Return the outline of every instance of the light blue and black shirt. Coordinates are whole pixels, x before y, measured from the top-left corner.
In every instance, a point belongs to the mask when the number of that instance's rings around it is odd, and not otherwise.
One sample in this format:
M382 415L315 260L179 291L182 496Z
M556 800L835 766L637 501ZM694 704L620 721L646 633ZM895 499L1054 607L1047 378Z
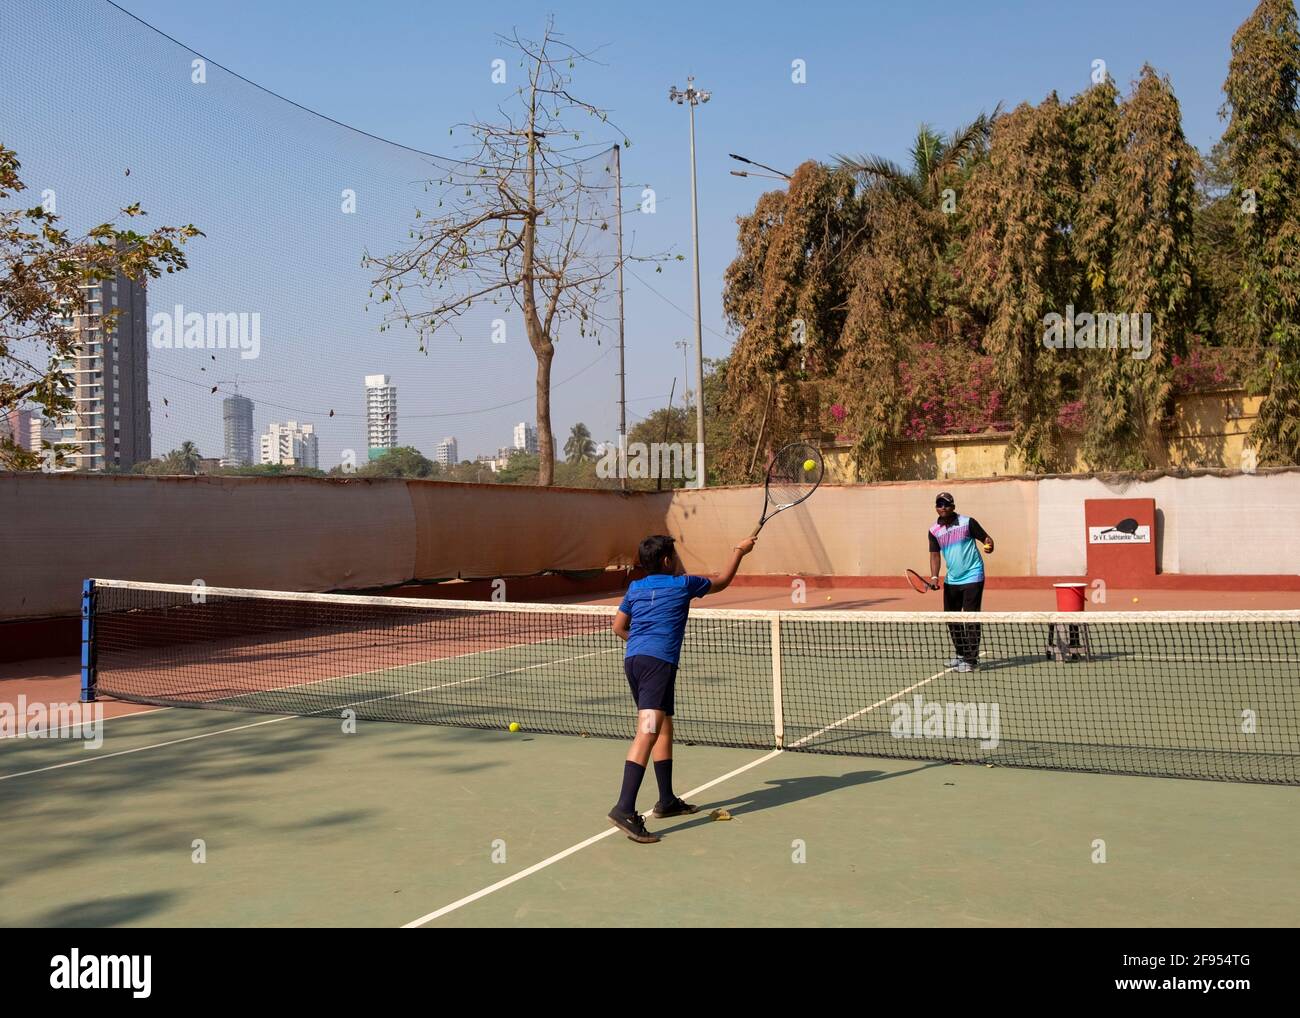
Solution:
M988 535L974 518L959 515L950 527L938 521L929 528L929 548L931 552L940 552L944 559L946 570L946 585L959 585L980 582L985 578L983 560L976 542L988 540Z

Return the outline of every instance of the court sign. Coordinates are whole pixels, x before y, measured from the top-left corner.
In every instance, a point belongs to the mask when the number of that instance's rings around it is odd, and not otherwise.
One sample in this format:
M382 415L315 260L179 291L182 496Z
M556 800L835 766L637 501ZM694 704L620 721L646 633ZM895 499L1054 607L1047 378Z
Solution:
M1088 544L1134 543L1149 544L1151 540L1150 525L1140 525L1130 531L1126 528L1122 530L1115 527L1108 527L1092 526L1088 527Z

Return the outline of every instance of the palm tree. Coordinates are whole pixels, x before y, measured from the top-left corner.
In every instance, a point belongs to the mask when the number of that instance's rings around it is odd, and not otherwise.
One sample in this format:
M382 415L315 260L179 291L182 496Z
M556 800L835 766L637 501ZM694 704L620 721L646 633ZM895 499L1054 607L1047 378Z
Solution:
M928 124L921 124L911 150L911 169L905 169L885 157L876 155L836 156L839 166L863 177L869 182L879 182L926 211L939 212L944 185L951 174L986 152L993 125L1002 112L1000 103L991 114L981 114L972 122L944 138Z
M170 454L169 458L177 472L190 475L198 475L201 464L201 454L192 441L184 441L179 449Z
M596 454L596 447L589 430L584 423L579 422L572 427L570 435L565 444L564 451L566 461L573 462L594 459Z

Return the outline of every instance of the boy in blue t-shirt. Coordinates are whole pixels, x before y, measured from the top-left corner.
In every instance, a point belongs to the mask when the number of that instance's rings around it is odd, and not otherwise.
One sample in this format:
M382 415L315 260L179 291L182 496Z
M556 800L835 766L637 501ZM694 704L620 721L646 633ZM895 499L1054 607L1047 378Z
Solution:
M627 643L624 668L638 712L638 729L625 761L622 789L618 802L608 815L611 822L638 843L654 843L661 839L648 831L634 805L649 759L653 756L660 797L652 812L658 819L694 813L699 807L683 802L672 790L672 723L677 668L691 600L724 590L734 578L742 558L753 549L755 541L749 537L736 546L728 569L716 580L684 574L671 537L656 534L640 542L637 559L648 575L630 584L612 626L616 635Z

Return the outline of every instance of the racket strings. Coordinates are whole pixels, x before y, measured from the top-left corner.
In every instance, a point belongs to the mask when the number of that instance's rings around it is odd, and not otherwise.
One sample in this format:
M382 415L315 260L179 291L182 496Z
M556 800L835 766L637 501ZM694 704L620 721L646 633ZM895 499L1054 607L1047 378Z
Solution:
M822 478L823 466L821 455L815 447L805 444L793 444L780 449L769 468L767 482L767 500L776 508L789 507L805 499L816 489Z

